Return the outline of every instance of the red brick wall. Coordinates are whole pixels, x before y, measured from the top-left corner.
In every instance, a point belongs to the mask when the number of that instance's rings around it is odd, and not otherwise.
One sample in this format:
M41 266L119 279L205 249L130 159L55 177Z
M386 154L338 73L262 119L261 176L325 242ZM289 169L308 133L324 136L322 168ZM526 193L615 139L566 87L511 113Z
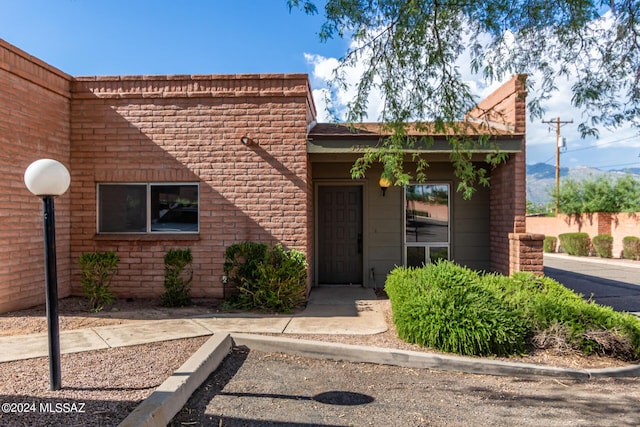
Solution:
M495 126L502 126L516 134L526 134L526 88L525 84L527 75L515 75L508 81L481 101L476 108L469 112L467 117L473 117L480 120L485 120L491 122Z
M516 134L522 134L522 152L512 153L506 163L499 165L491 174L491 260L492 270L505 274L523 270L542 273L542 236L520 235L527 232L525 219L526 207L526 145L525 141L526 125L526 97L525 76L515 76L480 103L478 110L485 112L490 120L501 121Z
M83 252L113 250L121 257L119 270L112 283L113 290L121 297L136 296L146 297L157 296L163 292L163 256L170 247L191 248L194 258L193 296L222 296L223 255L227 246L245 240L282 243L310 254L312 226L311 187L306 150L306 132L313 105L306 75L238 75L204 76L154 76L79 78L73 83L71 144L72 181L76 182L72 192L72 259L76 260ZM96 236L96 184L116 182L200 182L200 236ZM251 147L240 144L240 138L246 135L257 143ZM74 292L78 294L78 269L73 268Z
M54 158L69 167L69 86L70 77L0 39L0 148L0 243L0 313L45 303L44 270L44 254L42 202L26 189L23 179L24 172L28 165L39 158ZM70 197L68 192L55 201L56 213L56 236L59 296L67 296L70 292L70 263L69 259L70 243L69 233L70 225L69 207Z

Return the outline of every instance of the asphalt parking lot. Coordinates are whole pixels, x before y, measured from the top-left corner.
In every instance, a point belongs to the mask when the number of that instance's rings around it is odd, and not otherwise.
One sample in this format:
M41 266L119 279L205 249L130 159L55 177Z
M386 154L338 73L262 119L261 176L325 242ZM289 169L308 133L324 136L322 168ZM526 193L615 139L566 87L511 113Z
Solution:
M634 426L640 424L640 409L637 404L640 394L640 380L632 379L577 381L548 378L534 379L466 374L368 364L321 360L237 348L193 395L169 425L174 426L306 426L515 426Z

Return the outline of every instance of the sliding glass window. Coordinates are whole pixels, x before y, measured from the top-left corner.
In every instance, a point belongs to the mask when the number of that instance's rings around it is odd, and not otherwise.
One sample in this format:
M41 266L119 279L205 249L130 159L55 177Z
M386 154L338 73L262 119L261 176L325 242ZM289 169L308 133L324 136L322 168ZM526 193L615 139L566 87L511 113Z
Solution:
M151 233L155 232L190 233L199 232L199 184L164 184L98 184L98 222L97 227L99 233Z

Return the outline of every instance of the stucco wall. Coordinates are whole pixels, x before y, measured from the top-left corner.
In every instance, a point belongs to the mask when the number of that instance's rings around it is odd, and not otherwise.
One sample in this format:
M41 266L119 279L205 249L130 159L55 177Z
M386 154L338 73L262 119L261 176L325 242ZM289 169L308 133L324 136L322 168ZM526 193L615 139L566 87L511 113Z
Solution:
M365 287L383 287L387 275L395 266L403 265L404 249L403 245L404 207L403 187L391 186L383 197L378 182L382 170L379 164L374 166L367 172L367 179L352 181L349 172L355 156L331 155L312 155L314 180L318 184L332 184L337 182L362 184L364 188L363 208L364 253L363 265ZM471 200L464 200L461 193L456 192L457 183L450 164L433 162L427 171L428 182L449 183L451 200L450 257L456 262L477 270L489 270L491 257L489 239L490 234L489 225L489 190L480 187ZM413 164L407 164L407 168L412 168Z
M53 158L70 167L69 136L69 76L1 40L0 42L0 242L0 313L40 304L45 302L43 223L42 202L26 189L23 179L24 171L30 163L40 158ZM59 296L67 296L70 292L70 241L69 234L70 224L69 207L70 197L68 193L55 200L56 214L58 277Z
M578 232L583 232L588 234L592 238L599 234L611 234L613 237L613 257L620 257L622 252L622 242L625 236L633 236L640 237L640 213L620 213L616 214L602 213L595 213L593 214L585 214L577 216L569 216L561 214L556 217L527 217L526 221L527 231L531 233L538 233L556 237L563 233Z
M306 130L311 100L307 75L233 75L229 76L159 76L77 78L73 85L71 144L72 179L76 182L72 192L72 259L77 259L83 252L114 250L121 258L119 270L111 285L118 296L152 297L163 293L163 256L170 247L191 248L194 259L193 296L222 296L223 254L229 245L246 240L280 243L309 253L310 203L306 148ZM96 184L119 182L200 182L200 232L198 236L181 235L161 236L96 235ZM245 135L253 139L254 145L245 147L239 140ZM74 269L74 292L78 292L78 270Z

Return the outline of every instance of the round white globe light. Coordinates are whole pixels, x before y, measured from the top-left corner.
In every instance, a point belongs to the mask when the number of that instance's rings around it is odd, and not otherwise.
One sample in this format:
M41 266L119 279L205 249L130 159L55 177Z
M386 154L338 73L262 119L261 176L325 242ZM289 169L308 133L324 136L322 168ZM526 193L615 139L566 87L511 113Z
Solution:
M66 167L61 163L52 159L40 159L30 164L27 168L24 175L24 181L28 189L36 196L59 196L65 193L69 187L70 183L70 174Z

